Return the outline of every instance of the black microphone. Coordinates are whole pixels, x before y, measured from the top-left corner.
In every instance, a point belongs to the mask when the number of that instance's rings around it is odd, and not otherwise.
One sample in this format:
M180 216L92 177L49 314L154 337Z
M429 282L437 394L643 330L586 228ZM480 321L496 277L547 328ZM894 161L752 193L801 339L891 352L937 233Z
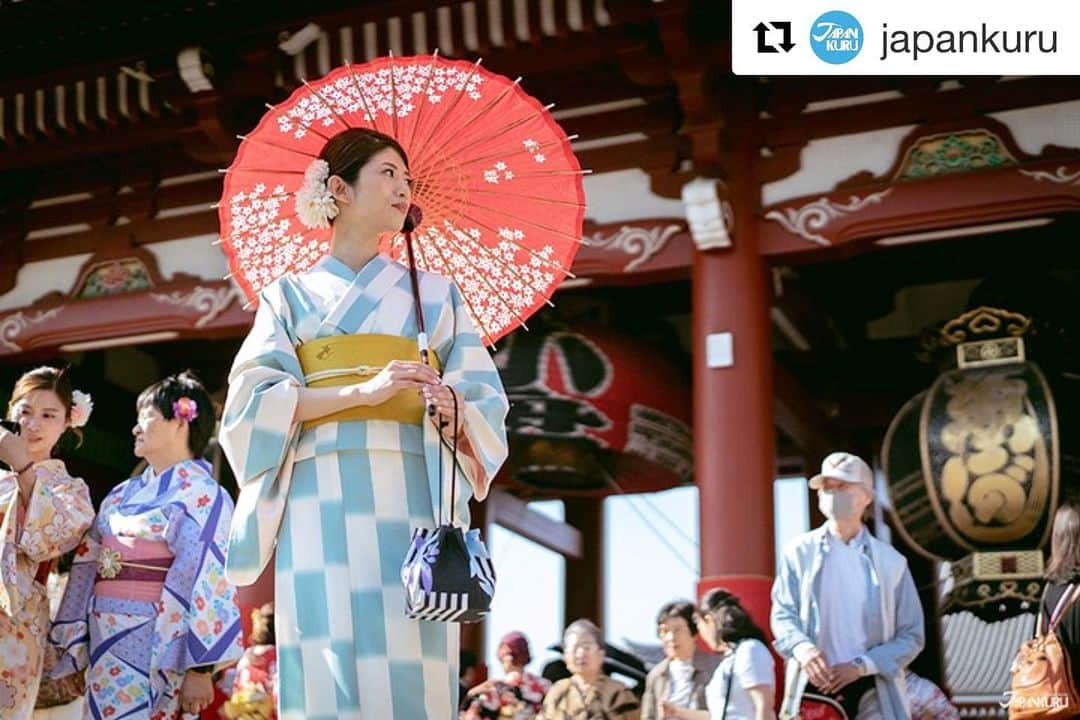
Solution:
M423 216L421 208L415 204L410 204L403 222L402 232L410 233L414 231L418 225L422 222Z

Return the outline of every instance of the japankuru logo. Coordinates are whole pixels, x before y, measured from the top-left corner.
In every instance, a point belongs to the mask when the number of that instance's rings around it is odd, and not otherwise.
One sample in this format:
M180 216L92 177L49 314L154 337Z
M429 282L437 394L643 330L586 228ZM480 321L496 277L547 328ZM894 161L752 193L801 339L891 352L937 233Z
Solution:
M825 62L832 64L844 64L855 58L862 49L864 38L862 27L855 17L844 11L834 10L823 14L812 24L810 32L810 45L816 55Z

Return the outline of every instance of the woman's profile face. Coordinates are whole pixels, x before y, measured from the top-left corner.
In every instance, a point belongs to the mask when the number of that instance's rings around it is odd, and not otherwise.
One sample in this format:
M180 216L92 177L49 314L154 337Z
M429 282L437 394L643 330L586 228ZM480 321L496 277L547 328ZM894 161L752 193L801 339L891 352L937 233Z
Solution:
M718 628L716 619L713 613L705 611L699 611L695 619L699 631L699 635L708 647L714 651L721 651L723 648L718 636Z
M182 445L186 444L186 440L180 431L181 420L166 420L159 410L151 404L139 408L137 422L132 430L134 438L134 453L138 458L149 459L164 452L170 454Z
M411 177L403 159L394 148L385 148L372 156L359 172L356 181L351 187L351 201L344 205L339 201L341 212L338 220L360 222L367 226L372 226L379 232L399 232L412 199Z
M32 457L48 457L68 425L68 412L58 395L53 390L37 389L31 391L24 396L12 407L10 419L19 423L21 430L21 435L27 443L27 449Z

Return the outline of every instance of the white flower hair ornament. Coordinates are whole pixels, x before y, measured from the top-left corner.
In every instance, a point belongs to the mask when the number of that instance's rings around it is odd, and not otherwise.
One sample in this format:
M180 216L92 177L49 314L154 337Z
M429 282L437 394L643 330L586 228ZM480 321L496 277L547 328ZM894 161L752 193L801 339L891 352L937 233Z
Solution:
M339 214L339 209L326 184L330 174L329 164L324 160L316 158L311 163L305 172L303 186L295 193L296 213L302 224L310 229L325 229L330 227L330 222Z
M80 428L85 426L89 419L93 409L93 403L91 395L75 389L72 393L72 406L70 412L70 425L74 428Z

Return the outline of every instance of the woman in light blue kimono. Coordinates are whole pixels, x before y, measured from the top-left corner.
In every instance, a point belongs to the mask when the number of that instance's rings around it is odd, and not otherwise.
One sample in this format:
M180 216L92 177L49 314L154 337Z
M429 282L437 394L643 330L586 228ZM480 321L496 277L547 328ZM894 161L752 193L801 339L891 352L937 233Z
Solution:
M284 276L262 290L254 326L234 361L220 438L241 487L227 561L228 576L240 585L255 582L276 548L275 586L280 718L314 720L449 720L457 715L459 631L455 624L408 620L400 569L414 528L435 526L441 497L449 498L450 473L448 454L440 451L440 436L458 439L460 484L452 517L457 524L468 524L468 497L482 499L507 453L505 419L508 405L496 368L473 327L460 292L448 279L419 272L419 290L435 368L419 362L417 320L409 269L377 253L379 234L400 230L411 199L407 160L396 140L373 131L352 128L330 139L310 168L297 199L298 216L311 228L333 222L331 252L306 273ZM424 404L435 405L437 418L427 417Z

